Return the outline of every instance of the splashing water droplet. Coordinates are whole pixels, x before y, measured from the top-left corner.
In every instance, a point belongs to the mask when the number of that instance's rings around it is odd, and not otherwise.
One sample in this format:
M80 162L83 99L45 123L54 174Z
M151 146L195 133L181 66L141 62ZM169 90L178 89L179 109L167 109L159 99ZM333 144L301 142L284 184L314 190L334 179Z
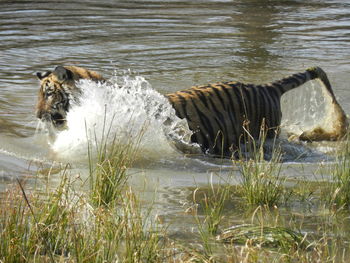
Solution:
M147 81L142 76L131 76L127 75L120 77L115 76L105 83L97 83L86 80L81 80L77 85L81 90L81 96L78 103L72 106L66 117L67 123L67 129L57 133L56 138L52 145L52 149L62 158L79 159L86 157L88 141L93 142L95 138L102 138L102 133L108 129L110 134L112 134L111 138L115 136L118 141L130 141L130 138L136 138L142 132L143 134L139 151L141 157L154 158L161 158L170 154L176 154L175 148L183 146L194 148L197 152L198 146L190 143L190 139L191 133L185 120L181 120L175 115L175 111L170 104L166 97L155 91Z

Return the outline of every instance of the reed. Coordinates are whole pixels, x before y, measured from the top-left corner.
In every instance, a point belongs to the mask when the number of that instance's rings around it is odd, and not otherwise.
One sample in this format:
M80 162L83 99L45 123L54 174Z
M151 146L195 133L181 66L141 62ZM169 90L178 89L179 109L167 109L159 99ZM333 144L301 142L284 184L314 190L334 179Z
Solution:
M202 258L199 260L204 262L214 260L215 235L218 233L220 224L224 218L224 209L230 193L231 185L226 181L221 178L221 182L217 185L213 185L213 176L221 176L217 174L211 173L210 181L208 184L208 188L198 188L193 191L193 215L202 244L203 249L201 252L193 250L189 253L195 258Z
M278 204L285 193L284 180L280 175L280 154L277 150L270 161L265 161L263 149L259 146L249 160L239 161L242 178L242 185L234 187L227 181L214 186L212 179L208 184L208 189L198 189L193 192L193 199L195 206L194 217L200 239L196 244L181 244L181 241L168 239L165 227L157 223L152 212L152 207L146 208L128 185L128 169L135 157L140 137L133 141L122 143L112 136L110 130L106 129L103 137L89 145L89 180L91 188L88 193L77 193L68 170L64 169L60 175L60 182L55 189L50 189L48 181L46 191L26 191L24 183L20 182L15 189L6 193L6 198L0 201L0 262L157 262L347 262L349 253L348 238L344 236L345 230L340 227L345 219L336 212L320 214L318 228L308 235L300 230L305 219L297 220L292 216L285 221L281 221L280 208L269 208ZM332 182L321 187L329 187L330 199L331 203L341 207L347 207L349 167L349 144L341 154L334 170ZM252 213L250 206L243 210L253 215L249 224L245 224L246 218L241 217L242 223L220 231L228 222L223 219L229 213L228 208L232 209L232 203L238 201L232 188L238 188L239 197L243 197L248 204L260 206ZM302 189L301 201L316 193L314 189ZM213 173L211 179L219 175ZM113 186L117 188L116 192L112 191ZM317 183L313 188L319 188Z
M150 217L151 209L145 213L142 209L135 194L127 188L128 170L135 158L137 150L142 134L136 138L130 137L128 141L121 142L116 136L111 134L111 126L104 125L102 135L99 139L95 134L94 145L88 144L88 156L90 191L87 193L79 194L75 191L66 168L61 176L60 183L56 189L49 189L49 178L46 187L46 191L33 191L29 196L21 184L22 195L8 195L9 200L1 202L0 221L0 262L118 262L162 262L166 252L164 248L165 239L161 238L163 231Z
M214 187L211 180L208 186L209 191L204 191L200 189L196 189L193 194L194 203L197 204L194 215L195 220L200 238L201 238L203 249L202 253L204 258L209 261L213 260L214 258L216 244L215 237L217 235L225 213L225 204L232 202L237 202L237 198L233 198L238 194L245 202L252 206L261 206L262 205L270 207L278 204L285 193L285 189L284 185L285 179L280 176L281 168L281 159L282 155L278 147L274 147L269 161L265 160L266 154L264 149L265 137L262 131L260 143L258 144L252 139L244 151L240 151L240 160L234 162L239 164L240 168L239 170L242 180L240 185L236 186L232 186L230 182L231 175L227 181ZM264 233L261 237L275 235L275 242L280 245L288 242L283 242L288 239L288 233L292 238L293 232L282 228L267 228L260 228ZM202 216L197 215L199 209L203 212ZM192 254L199 255L198 251ZM198 196L202 197L199 200Z
M20 190L19 187L15 189L6 191L6 199L2 200L0 206L0 262L24 262L33 253L33 249L31 235L30 226L33 225L29 210L25 203L24 199L17 194Z
M285 179L281 175L281 162L282 154L278 146L276 146L274 141L270 160L266 161L265 156L264 143L265 145L265 137L263 134L259 144L253 141L250 148L249 153L250 158L246 160L241 159L238 163L240 168L241 179L240 192L241 195L249 205L263 205L272 206L277 205L283 196L284 192L284 185Z
M212 244L213 240L213 236L211 233L212 229L210 227L210 222L213 222L215 219L211 217L209 210L213 208L206 207L206 211L210 214L206 214L202 220L198 213L198 205L197 203L194 207L194 218L197 226L198 232L202 242L203 250L202 252L198 253L199 254L203 254L204 259L205 258L209 258L212 256L213 252ZM195 204L196 202L196 193L198 189L196 190L193 192ZM204 205L206 206L209 204L208 203ZM192 253L195 251L194 249Z
M217 185L213 185L213 178L214 174L212 172L210 179L208 192L204 191L202 192L202 196L201 200L197 201L196 195L197 191L194 192L194 200L203 211L205 217L204 221L208 234L212 235L216 235L218 231L220 224L224 217L224 208L225 204L228 200L231 188L231 185L227 182L223 180Z
M65 172L60 184L56 190L44 196L37 192L27 195L22 182L18 181L20 191L9 193L9 199L1 202L2 207L0 216L1 220L1 255L3 262L28 262L38 260L44 260L48 262L54 262L57 257L64 256L69 250L70 242L67 242L70 228L75 219L76 207L71 205L66 205L69 199L67 186L68 182L68 178ZM19 258L12 258L15 254Z
M35 191L27 195L22 182L20 186L22 193L16 189L8 192L6 200L2 200L0 204L0 262L12 263L23 262L163 262L169 256L166 247L165 229L159 226L151 217L151 209L144 211L136 196L131 189L124 191L120 206L107 207L103 205L98 207L92 206L88 203L90 199L83 194L79 195L74 189L68 175L63 175L58 187L45 195Z
M330 171L331 175L331 181L329 184L329 188L326 192L326 199L331 206L335 206L338 208L350 208L350 140L349 135L343 146L335 162Z
M141 204L134 193L130 189L124 193L123 201L121 208L123 215L123 229L124 239L123 237L124 256L122 262L163 262L167 256L166 247L166 229L160 226L151 216L151 208L146 209L142 208Z
M89 178L90 194L93 205L98 206L102 205L106 206L117 203L127 183L129 175L127 171L134 161L136 157L139 145L143 134L145 130L142 128L138 135L133 136L130 128L129 136L123 136L124 139L116 137L118 135L111 133L114 117L107 126L106 119L106 115L105 113L101 135L99 138L94 131L94 140L92 143L89 139L88 146Z
M329 262L346 262L349 249L346 245L347 240L341 227L343 219L337 215L323 214L318 227L313 237L308 237L312 242L307 241L304 235L294 229L293 225L298 225L297 230L302 227L290 217L287 222L280 221L280 213L254 212L250 224L246 225L239 225L222 231L217 241L210 230L210 226L205 219L209 216L222 218L227 211L223 208L219 214L211 213L202 207L204 215L200 221L203 231L208 239L202 238L199 245L204 249L195 249L188 245L168 242L165 228L160 226L152 217L151 210L144 208L133 191L129 188L124 190L119 206L107 207L103 205L98 207L90 206L89 199L75 191L68 175L62 175L61 183L52 191L45 195L36 192L24 193L18 188L8 192L5 199L0 204L0 262L175 262ZM211 185L215 193L201 194L204 198L196 203L204 202L211 206L223 204L220 200L230 201L229 195L224 198L218 192L218 186ZM218 227L223 226L219 222Z

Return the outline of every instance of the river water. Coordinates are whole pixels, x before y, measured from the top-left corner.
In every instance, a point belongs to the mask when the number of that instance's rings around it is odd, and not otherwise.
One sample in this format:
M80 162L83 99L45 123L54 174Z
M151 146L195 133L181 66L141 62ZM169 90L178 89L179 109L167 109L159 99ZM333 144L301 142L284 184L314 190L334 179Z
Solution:
M88 0L56 1L52 4L47 1L0 1L0 190L17 177L23 178L35 175L38 169L60 162L65 163L70 162L73 168L83 173L87 166L84 161L86 132L84 126L87 119L97 131L100 127L105 104L117 114L114 132L124 133L128 130L127 111L138 117L137 124L149 119L149 111L141 112L141 108L163 107L169 111L163 111L163 117L172 114L161 94L172 92L195 85L232 80L255 83L269 82L316 65L321 67L327 72L337 97L346 113L350 113L350 2L335 0L284 1L270 0L164 1L158 0L122 1ZM150 194L150 200L157 188L160 196L158 200L163 213L176 213L187 200L187 188L207 183L213 172L217 174L222 170L237 170L231 162L203 157L188 157L179 152L167 141L162 124L152 119L150 132L146 133L134 168L135 172L132 182ZM56 141L49 140L45 134L36 134L38 122L35 116L35 106L39 84L34 72L51 70L58 65L77 65L98 71L108 78L115 77L132 91L121 94L114 94L115 100L91 93L89 98L71 114L71 128ZM320 117L324 103L317 84L308 84L283 97L283 108L284 122L297 126ZM287 162L283 165L285 176L299 176L313 179L320 162L326 161L336 144L323 143L311 146L287 144ZM95 91L97 87L90 83L83 83L84 88ZM296 158L306 151L305 158Z

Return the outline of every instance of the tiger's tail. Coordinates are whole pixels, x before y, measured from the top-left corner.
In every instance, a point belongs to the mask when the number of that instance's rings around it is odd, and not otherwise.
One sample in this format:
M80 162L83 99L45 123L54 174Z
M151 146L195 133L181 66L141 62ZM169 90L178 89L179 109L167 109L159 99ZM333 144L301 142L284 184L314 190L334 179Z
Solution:
M274 82L270 84L274 89L278 90L280 96L281 96L286 92L293 89L298 87L309 81L314 79L318 79L322 82L333 101L336 101L336 99L332 88L328 78L325 72L319 67L309 67L311 68L306 69L306 71L299 73L297 73Z
M325 98L330 102L325 118L325 122L324 126L331 126L324 129L324 127L304 132L300 137L300 139L304 140L312 140L312 141L325 139L328 140L337 140L342 138L347 133L348 125L348 120L346 115L342 108L338 102L335 96L331 85L326 73L319 67L309 67L305 72L299 73L293 75L276 82L272 83L272 86L279 91L280 95L305 83L311 80L317 79L321 81L323 85L323 91L326 96ZM332 125L326 125L327 122L332 123Z
M328 93L332 99L332 102L338 104L329 80L326 73L319 67L311 67L307 69L306 72L309 73L311 81L313 79L318 79L322 82Z

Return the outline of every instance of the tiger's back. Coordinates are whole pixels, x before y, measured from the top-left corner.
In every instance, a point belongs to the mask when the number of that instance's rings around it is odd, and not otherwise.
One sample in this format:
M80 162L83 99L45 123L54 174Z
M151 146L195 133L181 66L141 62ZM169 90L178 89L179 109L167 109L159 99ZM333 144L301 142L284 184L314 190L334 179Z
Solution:
M272 137L279 126L282 115L278 96L270 96L269 86L261 86L249 85L237 82L225 82L203 86L193 87L187 90L180 91L167 95L170 102L175 109L178 117L186 119L190 128L193 132L191 141L199 144L204 152L215 155L226 156L230 156L235 149L236 151L240 141L245 139L241 137L249 134L254 138L259 138L260 128L263 124L267 127L267 137Z
M213 155L230 157L234 151L238 150L240 142L247 141L247 137L257 139L263 131L267 138L272 138L277 135L282 116L280 101L282 95L286 92L299 86L312 79L319 78L323 83L334 104L338 111L342 123L346 123L345 115L335 98L327 77L323 70L317 67L308 69L304 72L295 74L272 83L263 85L246 84L237 82L226 82L194 87L166 95L174 108L178 117L186 119L190 128L193 133L191 138L192 142L198 143L201 147L202 151ZM324 134L324 138L337 139L345 135L346 130L345 124L337 129L336 134ZM318 137L310 138L314 140Z

